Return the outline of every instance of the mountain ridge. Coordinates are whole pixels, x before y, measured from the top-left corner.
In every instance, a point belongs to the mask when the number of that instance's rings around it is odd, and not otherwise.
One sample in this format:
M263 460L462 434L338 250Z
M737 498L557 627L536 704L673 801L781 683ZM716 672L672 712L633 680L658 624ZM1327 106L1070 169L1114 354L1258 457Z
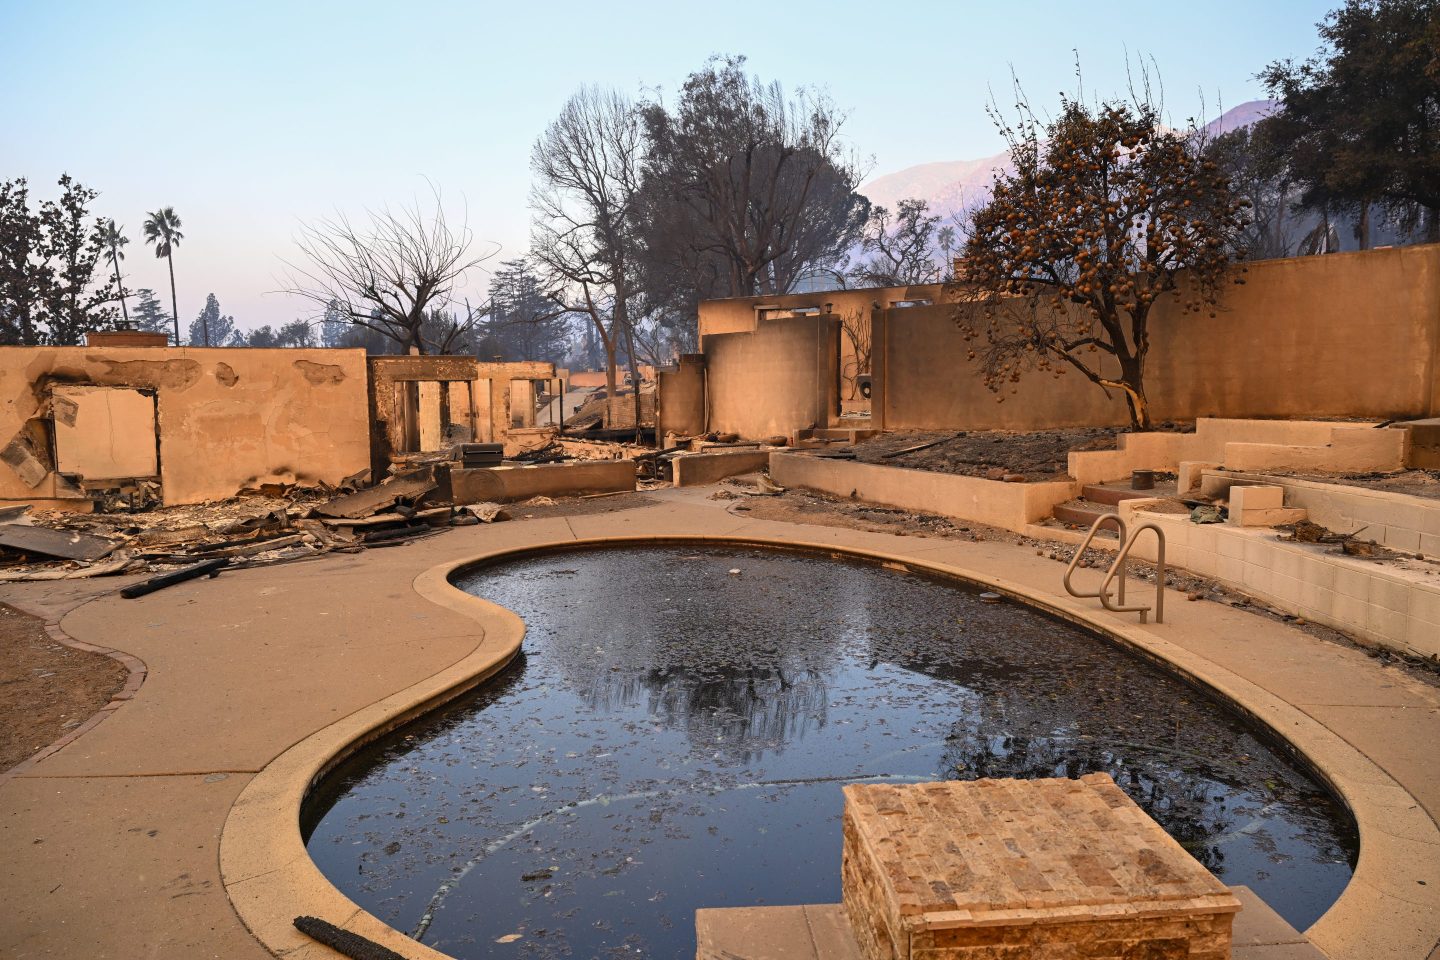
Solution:
M931 215L940 215L945 221L955 218L984 203L988 196L995 171L1008 168L1008 150L990 156L969 160L933 161L915 165L870 179L857 190L874 204L893 210L900 199L922 198L929 203ZM1203 126L1206 136L1213 137L1253 124L1275 108L1275 101L1257 100L1243 103L1226 111Z

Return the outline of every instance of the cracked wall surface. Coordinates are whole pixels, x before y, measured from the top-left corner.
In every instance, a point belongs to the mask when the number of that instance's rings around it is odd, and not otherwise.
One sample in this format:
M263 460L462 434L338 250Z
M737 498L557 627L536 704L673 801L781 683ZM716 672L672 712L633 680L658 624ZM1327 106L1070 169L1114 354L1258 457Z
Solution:
M115 387L154 392L159 469L165 503L193 503L233 496L239 489L263 482L337 482L369 465L365 353L361 350L314 349L18 347L0 349L0 444L13 453L0 464L0 499L48 500L75 497L76 489L54 458L54 416L76 420L64 428L85 430L84 411L64 402L74 387ZM113 444L156 444L155 435L114 436Z

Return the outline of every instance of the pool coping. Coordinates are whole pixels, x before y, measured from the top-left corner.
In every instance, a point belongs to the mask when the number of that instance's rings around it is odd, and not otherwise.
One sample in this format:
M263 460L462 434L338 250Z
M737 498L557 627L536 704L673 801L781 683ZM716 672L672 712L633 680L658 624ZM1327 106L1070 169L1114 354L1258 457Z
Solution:
M712 543L842 555L965 580L1001 593L1108 638L1224 700L1249 719L1265 727L1340 798L1355 818L1360 837L1360 857L1350 882L1330 910L1304 932L1325 953L1349 958L1426 957L1440 936L1440 889L1430 884L1418 893L1392 868L1417 857L1416 846L1440 848L1440 830L1417 799L1371 759L1300 708L1231 671L1140 626L1102 619L1102 611L966 567L887 551L815 540L744 533L731 535L679 534L563 538L541 537L528 544L487 551L425 569L413 581L413 589L424 599L476 621L478 642L469 654L432 676L384 698L300 740L265 766L241 792L225 821L220 840L220 872L228 895L243 924L272 954L288 957L334 957L333 953L296 931L292 919L301 914L317 915L414 960L451 960L448 955L412 940L355 904L325 878L308 854L300 834L301 807L313 787L337 764L377 737L468 692L503 670L520 650L526 626L514 612L455 588L450 578L469 568L529 554L610 546L668 543ZM1378 917L1418 912L1422 923L1398 954L1392 928L1390 940L1366 935Z

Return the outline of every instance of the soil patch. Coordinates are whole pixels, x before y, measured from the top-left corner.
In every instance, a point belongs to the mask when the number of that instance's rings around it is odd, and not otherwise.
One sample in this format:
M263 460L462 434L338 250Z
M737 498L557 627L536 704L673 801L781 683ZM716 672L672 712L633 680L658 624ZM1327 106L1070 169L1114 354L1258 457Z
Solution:
M126 667L106 656L68 647L50 638L41 620L0 603L0 717L0 772L11 768L76 727L105 705L127 680Z
M858 443L849 448L861 462L1002 480L1007 475L1031 482L1061 479L1068 475L1068 453L1072 451L1116 449L1116 436L1123 431L1117 428L1072 428L1021 433L1005 431L928 431L887 433ZM1166 423L1158 426L1157 430L1180 431L1190 425ZM931 443L935 444L912 451L908 449Z

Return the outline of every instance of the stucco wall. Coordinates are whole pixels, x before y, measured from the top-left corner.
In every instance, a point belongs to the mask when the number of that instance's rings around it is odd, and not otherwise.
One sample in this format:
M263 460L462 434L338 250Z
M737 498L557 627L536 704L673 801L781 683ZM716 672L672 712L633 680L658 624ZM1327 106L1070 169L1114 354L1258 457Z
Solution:
M1152 314L1152 344L1145 380L1156 420L1213 417L1419 417L1440 414L1440 244L1382 250L1259 262L1246 265L1243 285L1226 284L1216 317L1185 313L1167 298ZM1123 424L1128 419L1122 397L1109 398L1074 369L1058 379L1034 372L997 397L985 389L955 324L960 288L905 287L903 299L932 299L936 305L889 309L896 290L825 292L784 298L714 301L701 305L701 330L740 328L760 304L830 304L836 315L872 302L885 306L874 334L876 393L884 397L883 426L893 429L1033 429L1056 426ZM752 403L770 404L769 388L746 383ZM725 405L729 400L712 383L712 405Z
M1245 285L1226 285L1218 315L1187 314L1167 298L1152 313L1152 347L1144 376L1156 420L1207 417L1404 417L1430 414L1438 401L1436 355L1440 345L1440 245L1260 262L1248 265ZM1058 379L1036 372L997 396L984 389L954 322L955 311L977 308L943 305L886 311L882 322L886 426L890 428L980 427L1023 430L1052 426L1120 424L1128 420L1122 397L1109 398L1074 369Z
M266 480L335 482L369 465L366 358L362 350L300 349L188 348L0 347L0 446L8 442L31 418L48 414L49 386L68 383L128 387L155 393L162 488L166 503L190 503L233 496L238 489ZM43 499L57 496L57 477L52 473L34 488L27 485L8 467L0 464L0 499ZM155 444L154 436L116 437L117 442Z
M839 337L839 321L827 316L764 320L754 332L709 335L701 340L706 359L709 430L752 438L789 435L811 426L824 426L838 406L836 388Z
M699 307L698 330L700 338L714 334L753 331L757 326L759 308L766 307L788 310L815 308L837 315L852 312L868 311L872 306L888 307L895 302L917 299L936 299L942 288L938 285L909 286L823 291L767 297L735 298L704 301Z
M682 436L694 436L705 432L705 376L704 356L682 357L676 371L661 371L658 375L657 418L657 439L663 443L664 437L670 433Z
M1125 405L1119 397L1108 399L1102 391L1073 371L1057 379L1040 373L1015 384L1017 393L992 394L980 379L978 365L965 359L969 345L962 339L955 322L956 304L885 310L875 334L884 344L876 353L878 394L883 400L883 425L889 429L1027 429L1119 423L1126 421Z

